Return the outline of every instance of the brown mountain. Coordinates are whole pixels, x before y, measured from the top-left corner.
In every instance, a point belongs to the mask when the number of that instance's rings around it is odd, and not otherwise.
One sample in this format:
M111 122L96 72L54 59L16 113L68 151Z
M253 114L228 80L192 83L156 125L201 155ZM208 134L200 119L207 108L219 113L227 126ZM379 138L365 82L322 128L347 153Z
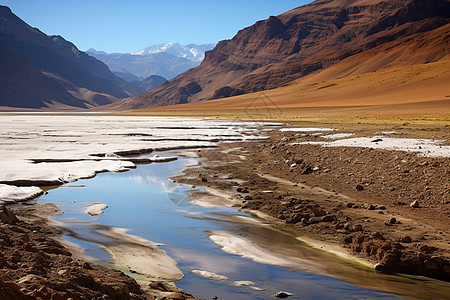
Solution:
M280 87L294 80L328 68L356 54L365 53L371 57L379 54L367 51L394 41L393 47L400 47L394 42L428 32L446 25L450 20L450 0L320 0L257 23L240 31L230 40L221 41L212 51L206 53L205 59L199 67L189 70L159 87L143 94L116 102L112 107L124 109L151 107L200 101L239 95ZM430 62L439 60L449 53L436 51L429 58ZM377 70L389 62L378 56ZM425 34L423 44L432 43ZM409 61L410 66L416 62ZM366 60L360 62L365 65Z
M51 107L74 106L83 108L112 103L118 99L137 94L137 91L123 80L113 75L105 64L79 50L72 44L60 36L49 36L30 26L13 14L7 6L0 6L0 59L3 63L0 72L1 84L0 97L0 106L5 106L33 108Z

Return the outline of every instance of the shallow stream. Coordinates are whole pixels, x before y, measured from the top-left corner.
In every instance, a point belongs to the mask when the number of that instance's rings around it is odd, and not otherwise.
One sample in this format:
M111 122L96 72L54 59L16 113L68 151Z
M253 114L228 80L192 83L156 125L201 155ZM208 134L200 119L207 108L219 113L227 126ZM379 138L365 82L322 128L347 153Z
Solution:
M423 278L381 274L357 264L306 246L289 233L272 227L256 217L229 207L206 208L191 204L188 192L194 188L177 185L168 178L178 174L185 168L196 164L197 160L178 156L178 160L165 163L142 165L131 171L122 173L101 173L94 178L66 184L41 197L38 203L58 203L63 214L52 218L57 222L61 222L67 229L64 235L66 240L82 247L85 255L106 265L119 268L138 279L142 278L123 267L117 266L101 245L110 242L96 231L97 226L102 225L128 229L130 233L164 245L159 248L164 250L174 259L185 276L177 285L195 296L208 299L215 295L220 299L274 299L274 294L281 290L294 294L289 299L442 299L450 294L450 284ZM106 203L108 207L101 216L93 216L83 213L87 206L94 202ZM220 280L202 277L197 271L211 272L224 276ZM251 281L246 283L234 281Z

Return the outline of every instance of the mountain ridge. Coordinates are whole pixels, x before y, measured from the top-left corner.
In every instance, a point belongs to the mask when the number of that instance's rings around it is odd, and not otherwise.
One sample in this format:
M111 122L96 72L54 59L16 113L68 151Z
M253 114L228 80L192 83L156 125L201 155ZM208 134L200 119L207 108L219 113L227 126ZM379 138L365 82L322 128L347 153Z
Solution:
M212 51L207 52L201 65L184 73L173 79L163 86L143 94L122 100L112 106L120 109L141 108L195 102L238 95L276 88L307 75L327 68L346 58L371 49L388 42L418 33L429 31L447 24L449 20L450 2L446 0L330 0L319 0L258 22L239 31L232 39L219 42ZM186 86L195 83L198 87L195 93L186 93Z
M0 6L0 41L7 45L3 47L2 55L12 55L10 49L22 55L22 59L28 66L28 70L34 69L31 73L24 72L23 74L15 73L15 81L4 87L0 101L0 106L7 102L16 107L22 107L22 97L29 98L38 97L36 104L39 107L48 107L47 103L61 103L66 104L70 102L72 106L84 108L111 103L120 98L138 94L138 91L124 81L113 74L104 63L82 52L72 43L57 35L49 36L37 29L30 26L16 15L6 6ZM21 82L21 78L29 82L30 87L35 85L33 78L42 84L39 89L28 88ZM53 87L57 93L42 90L44 86ZM9 77L7 70L3 69L1 77ZM17 86L21 86L19 95ZM38 72L33 68L38 68L41 72ZM46 76L48 80L41 77Z
M86 51L90 55L102 61L109 66L110 69L126 80L132 78L126 73L129 73L137 77L141 80L151 75L156 75L171 79L186 71L199 65L204 57L204 52L212 49L215 44L203 44L199 45L193 44L183 45L176 42L172 42L156 45L152 45L131 53L107 53L103 51L98 51L92 48Z

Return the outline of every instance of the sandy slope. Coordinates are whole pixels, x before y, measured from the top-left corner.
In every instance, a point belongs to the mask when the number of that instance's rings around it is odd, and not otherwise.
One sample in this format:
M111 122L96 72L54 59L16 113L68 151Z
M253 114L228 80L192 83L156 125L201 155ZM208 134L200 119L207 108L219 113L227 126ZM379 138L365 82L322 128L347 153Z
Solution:
M302 78L276 89L217 100L148 109L136 110L133 114L181 115L194 116L214 116L250 119L282 119L289 120L304 119L311 120L332 118L337 119L397 119L398 121L422 119L448 123L450 112L450 53L450 49L446 46L450 31L450 24L426 34L421 34L391 42L347 58L328 68ZM427 43L431 36L433 43ZM435 60L436 55L441 58Z

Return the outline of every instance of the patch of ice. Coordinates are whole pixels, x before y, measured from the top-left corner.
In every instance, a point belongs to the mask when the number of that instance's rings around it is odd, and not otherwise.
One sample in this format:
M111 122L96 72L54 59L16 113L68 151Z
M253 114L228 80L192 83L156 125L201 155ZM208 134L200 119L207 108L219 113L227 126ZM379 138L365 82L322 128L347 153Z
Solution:
M103 203L92 203L94 204L90 204L85 211L85 213L90 215L93 216L99 215L103 214L104 210L109 206Z
M374 136L376 137L362 137L347 139L343 139L330 142L322 142L321 145L329 147L359 147L377 149L391 150L411 152L416 152L418 155L428 157L450 157L450 146L444 146L440 145L443 141L438 140L426 139L398 138L380 137ZM320 144L317 142L301 142L300 144Z
M23 201L35 198L35 197L40 196L44 191L38 187L32 186L23 187L19 187L11 185L0 184L0 205L3 201L3 203L8 202Z
M336 140L337 139L341 139L349 137L355 135L352 133L339 133L335 134L331 134L323 136L321 137L328 139L332 139Z
M218 281L225 281L229 280L229 278L223 275L218 274L213 272L198 270L194 270L191 272L202 277L215 280Z
M95 176L99 172L110 171L114 172L125 171L135 167L134 163L164 162L176 159L176 157L135 157L139 155L159 151L165 151L179 149L192 149L206 147L216 147L218 142L225 140L232 141L255 140L263 138L259 131L262 126L278 126L282 124L273 123L171 118L103 116L91 115L87 116L77 115L73 116L32 114L11 114L5 113L0 119L0 183L14 186L28 186L55 185ZM9 192L8 201L27 199L29 197ZM0 187L1 193L7 193L5 187Z
M235 235L220 231L210 231L208 233L211 240L218 245L221 246L221 250L227 253L238 255L256 262L272 265L297 268L304 270L314 267L312 263L306 260L295 257L290 257L275 253L269 250L267 250L256 245L250 241Z
M235 281L231 283L231 285L236 286L250 286L255 285L255 283L251 281Z

